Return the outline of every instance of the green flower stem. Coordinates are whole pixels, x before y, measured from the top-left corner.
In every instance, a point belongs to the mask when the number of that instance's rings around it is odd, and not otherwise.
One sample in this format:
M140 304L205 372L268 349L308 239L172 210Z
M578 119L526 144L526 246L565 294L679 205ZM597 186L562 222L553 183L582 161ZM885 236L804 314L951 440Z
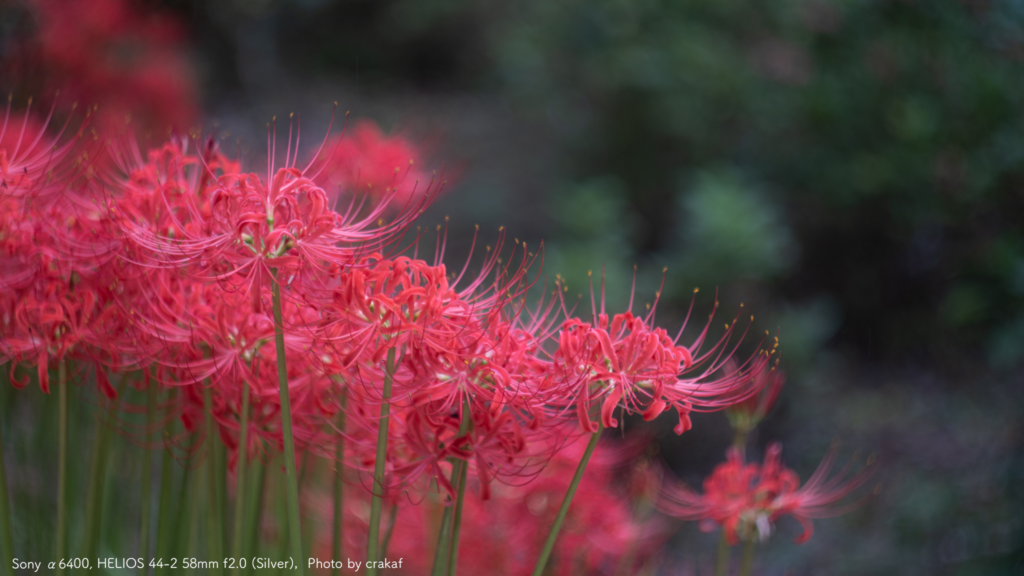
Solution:
M457 495L452 518L452 529L448 559L448 576L454 576L456 572L463 506L467 480L468 462L462 462L458 476ZM460 423L459 436L463 436L468 432L471 421L471 407L468 399L464 401L462 419Z
M445 505L438 533L437 543L435 549L435 556L431 574L433 576L442 576L446 571L445 561L447 556L441 552L446 549L446 545L448 541L448 532L452 514L453 506ZM453 468L453 477L458 473ZM460 461L454 465L458 466L462 463Z
M386 363L375 460L374 473L374 490L372 496L367 555L367 562L374 561L378 558L379 527L384 489L384 479L390 408L390 400L395 360L395 350L392 346L388 351ZM367 570L368 576L374 576L378 573L374 567Z
M335 446L333 505L333 529L332 538L333 558L336 562L333 572L333 576L340 576L340 562L342 562L343 546L343 504L344 474L344 449L345 413L347 397L343 390L340 401L341 407L338 414L338 424L339 436Z
M86 507L84 529L85 534L81 556L93 559L97 557L102 515L105 480L111 433L117 413L116 407L111 406L108 411L106 420L97 415L87 492ZM127 378L123 377L117 388L117 397L122 395Z
M604 425L599 422L597 431L593 433L566 493L547 539L544 545L532 575L541 576L543 573L570 505L583 476L590 459L596 447Z
M397 502L392 505L389 515L389 521L388 528L381 546L379 558L382 561L386 556L387 550L393 534L397 519L398 509L398 504Z
M753 563L755 552L755 541L752 539L745 543L739 574L739 576L749 576Z
M173 531L175 527L173 519L174 515L172 506L173 458L172 449L168 446L164 448L161 466L161 472L159 506L157 528L156 558L163 559L169 558L173 549ZM160 575L166 572L159 568L155 571Z
M190 506L190 516L186 535L187 537L187 546L184 557L194 558L198 557L199 547L200 519L200 503L203 499L203 490L201 481L191 481L192 494ZM198 569L191 569L189 573L195 574Z
M297 477L288 381L283 328L281 289L276 268L271 270L273 279L272 286L272 295L278 375L282 421L282 426L286 472L286 496L288 512L289 536L291 554L300 576L306 571L300 532L301 528Z
M467 479L468 463L463 462L460 467L458 482L457 495L452 520L452 531L449 545L448 558L448 567L447 572L448 576L453 576L456 572L461 523L461 518Z
M245 558L252 558L258 549L259 526L261 522L264 499L264 488L268 468L258 457L252 463L252 474L256 481L255 488L248 491L247 500L247 516L249 520L247 524L246 548L244 554ZM255 568L250 565L249 570L255 574Z
M733 445L740 453L745 459L745 450L748 432L744 429L740 428L736 428Z
M715 576L726 576L728 571L729 559L729 546L724 531L724 529L718 545L716 568L715 571Z
M207 559L219 562L223 559L223 547L221 537L223 533L221 525L221 508L218 502L217 481L218 483L216 448L217 441L215 424L212 412L212 393L209 386L204 385L203 391L205 419L207 456L205 466L208 484L206 508L207 516ZM219 573L219 570L214 570L210 573Z
M177 501L177 516L174 522L174 529L172 533L171 554L177 556L187 553L186 547L190 541L194 523L190 523L191 517L195 515L193 511L198 505L197 489L195 487L196 479L193 473L194 461L194 449L189 454L184 466L182 482L179 491Z
M241 574L241 567L238 559L243 557L244 523L244 514L246 507L245 489L246 489L247 458L250 394L248 383L242 380L243 394L240 422L240 438L237 461L235 512L233 534L232 556L236 559L235 567L233 572L236 576Z
M57 497L58 501L56 537L56 559L58 563L56 574L62 575L67 573L66 569L59 568L60 561L67 558L67 544L68 530L67 526L68 454L68 437L69 433L67 369L66 360L61 360L58 366L59 412L58 493Z
M3 564L3 568L6 572L11 565L14 553L10 517L11 511L3 452L2 433L0 433L0 560ZM4 364L0 369L3 373L3 381L0 385L4 387L3 393L6 395L9 376L10 364Z
M222 551L226 552L229 540L228 528L227 489L227 448L221 441L215 442L215 449L214 453L216 457L215 472L216 470L216 500L217 512L220 523L221 531L219 535L221 544Z
M153 455L146 446L142 470L142 490L140 506L140 540L139 557L144 559L150 558L150 500L152 477L152 463ZM147 391L147 409L146 424L147 433L152 428L155 410L157 386L154 381L150 380ZM148 570L146 560L140 568L140 574L147 574Z

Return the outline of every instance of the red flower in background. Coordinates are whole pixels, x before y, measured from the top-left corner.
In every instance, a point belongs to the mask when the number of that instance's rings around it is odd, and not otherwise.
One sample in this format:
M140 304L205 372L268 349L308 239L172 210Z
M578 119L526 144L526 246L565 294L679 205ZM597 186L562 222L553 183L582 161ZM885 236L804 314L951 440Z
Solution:
M394 196L393 206L400 207L413 204L420 197L437 188L436 176L426 171L419 149L408 140L400 136L385 136L376 124L367 120L360 120L351 130L332 139L324 149L324 166L316 180L318 184L328 191L340 187L343 192L365 194L377 199Z
M807 541L813 533L812 519L842 515L860 505L860 501L842 505L837 504L867 481L876 468L874 457L869 457L867 464L855 473L853 460L832 478L828 479L837 454L837 446L832 447L809 480L801 487L797 474L781 464L781 444L773 443L768 447L763 465L747 464L738 449L730 447L726 462L716 467L711 476L704 481L704 494L698 493L681 484L673 483L664 485L658 506L665 514L684 520L699 520L703 531L712 531L716 525L724 527L726 540L733 546L740 541L763 540L769 536L777 519L789 515L800 521L805 531L794 540L799 544Z
M14 82L32 82L34 76L42 75L29 89L47 95L60 90L62 102L77 102L90 108L97 105L97 121L100 128L122 129L129 118L145 131L153 131L161 137L172 128L186 130L198 117L197 93L191 65L185 55L184 30L169 15L148 13L129 0L26 0L25 5L31 15L36 34L23 47L26 71L13 70ZM17 64L8 61L8 70Z

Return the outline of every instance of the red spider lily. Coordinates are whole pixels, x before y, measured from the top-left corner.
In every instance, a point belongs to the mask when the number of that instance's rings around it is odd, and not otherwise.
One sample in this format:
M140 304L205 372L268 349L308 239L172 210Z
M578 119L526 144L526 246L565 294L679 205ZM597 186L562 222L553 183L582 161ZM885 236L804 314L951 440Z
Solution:
M767 539L779 517L791 515L802 524L804 532L794 540L799 544L807 541L813 533L811 519L842 515L861 503L836 505L867 481L876 468L873 457L869 458L866 466L853 474L854 460L850 461L838 474L828 479L837 454L837 445L832 447L810 479L801 488L798 475L781 464L781 444L773 443L768 448L763 465L745 463L741 452L735 447L729 449L726 462L717 466L710 477L705 480L703 495L680 484L669 484L664 487L657 507L668 515L685 520L700 520L702 530L709 531L716 525L722 526L729 544L734 545L741 540Z
M401 351L401 359L395 372L387 458L390 491L407 488L421 478L434 479L450 493L447 458L471 459L480 478L483 497L488 497L491 480L497 475L521 476L528 460L536 470L551 456L532 451L525 437L540 427L543 400L532 385L543 379L546 364L538 359L540 333L551 328L543 318L553 308L542 304L524 322L519 319L522 308L511 303L531 285L525 275L532 257L524 248L521 264L497 268L502 261L493 251L486 259L481 272L462 287L456 288L466 271L449 277L444 266L406 257L384 259L376 254L341 272L332 300L327 306L315 340L325 343L334 367L350 389L359 388L358 397L374 404L384 377L381 359L390 348ZM362 449L354 461L372 463L374 418L360 413L356 420L363 423L363 439L349 443ZM465 418L474 423L470 433L461 436L456 432ZM484 281L494 270L495 281Z
M687 321L673 340L664 329L653 326L657 300L645 316L636 316L630 311L609 318L605 311L603 284L600 311L593 309L594 322L590 325L572 317L564 322L558 336L558 349L553 356L553 375L561 388L561 407L575 405L578 420L583 431L596 432L597 426L590 420L590 408L593 402L601 402L601 421L607 429L619 426L614 414L616 409L642 414L646 420L652 420L669 408L675 408L681 418L674 431L680 435L691 427L689 413L694 410L718 410L756 394L765 383L753 378L768 361L768 354L760 353L747 360L739 370L717 379L713 376L736 351L727 348L737 324L735 319L720 340L702 353L714 313L709 316L708 323L690 346L677 345Z
M214 415L233 466L240 429L243 386L248 386L250 397L248 456L253 457L263 450L264 443L279 447L283 441L280 425L280 405L276 368L277 349L273 337L273 322L266 313L254 313L246 304L248 295L223 283L198 283L189 277L159 270L148 275L149 287L131 302L135 353L143 363L156 365L159 382L164 386L183 388L184 396L173 408L189 430L197 430L204 413L203 387L210 386ZM308 362L310 342L296 335L289 335L285 345L288 361L295 442L304 448L325 443L324 420L331 417L335 410L328 398L333 392L334 385L319 364ZM290 323L300 325L309 321L296 303L287 302L283 310Z
M332 138L325 148L323 167L315 181L326 189L337 187L345 191L366 194L378 199L393 196L397 206L415 204L416 197L428 193L433 176L424 171L420 151L408 140L400 136L385 137L378 126L370 121L364 120L356 123L351 131Z
M377 248L402 231L422 206L422 202L388 223L383 223L383 204L366 211L354 202L343 215L334 211L326 192L312 181L313 168L297 169L290 136L283 169L274 169L276 149L270 141L267 178L235 171L238 166L222 157L211 138L200 155L188 153L185 141L173 142L141 164L141 155L130 150L119 155L120 163L130 176L113 184L116 201L113 215L130 243L130 257L143 266L183 269L200 281L220 281L244 277L246 293L253 298L254 310L261 311L260 288L271 283L271 270L277 269L285 283L325 278L332 267L349 265L361 254Z
M124 321L109 299L113 260L109 245L94 240L97 223L75 200L87 194L88 180L79 180L81 163L67 158L78 137L62 143L60 134L52 139L44 134L45 123L36 124L27 117L12 124L9 108L0 133L0 157L3 161L5 187L0 195L0 337L0 359L36 363L41 389L49 391L48 368L70 357L114 364L119 363L115 334L121 334ZM97 381L102 391L111 397L115 394L102 370L97 369ZM15 386L24 386L26 382L14 380Z
M466 271L450 278L444 266L406 257L386 259L377 253L344 270L339 276L332 300L323 310L324 317L316 338L334 349L341 368L352 367L351 382L381 382L384 376L378 373L380 361L392 347L403 352L403 371L395 377L395 397L409 396L416 405L430 405L437 411L461 410L464 401L470 399L482 406L512 387L509 372L515 373L521 369L508 364L510 360L521 363L530 355L527 331L541 329L543 323L535 320L527 326L510 319L518 314L511 305L530 285L525 276L533 257L525 251L518 267L499 268L500 237L497 249L487 257L479 275L457 288ZM492 283L485 280L493 270L496 277ZM513 352L509 347L518 347L521 351Z

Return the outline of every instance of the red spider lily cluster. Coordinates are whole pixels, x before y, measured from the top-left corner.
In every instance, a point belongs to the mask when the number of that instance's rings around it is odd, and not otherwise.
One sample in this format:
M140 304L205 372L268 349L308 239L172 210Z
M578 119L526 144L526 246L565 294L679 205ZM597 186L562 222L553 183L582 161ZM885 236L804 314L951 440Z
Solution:
M299 169L290 143L284 166L262 176L244 172L210 140L199 144L180 138L146 151L112 144L104 175L80 176L81 159L70 146L52 146L26 120L8 125L1 141L16 140L12 133L29 132L29 144L0 151L8 158L3 235L4 331L1 351L5 358L38 366L41 387L48 389L47 368L70 359L96 364L98 373L151 369L157 383L181 391L180 416L190 429L202 412L201 386L210 388L221 436L234 447L242 388L253 392L252 449L261 438L280 446L280 434L273 423L274 361L285 354L298 440L303 447L329 445L323 425L335 416L342 393L348 397L349 447L358 452L361 433L375 434L387 353L397 350L389 462L395 486L407 486L424 473L447 487L442 465L449 456L470 461L486 498L493 477L522 475L553 454L551 438L563 435L570 420L585 432L597 431L590 412L598 405L604 427L617 427L616 410L654 418L671 407L679 417L676 433L687 431L692 409L720 409L757 392L762 383L753 377L768 358L760 353L726 378L713 378L730 356L726 348L733 330L703 351L708 327L687 347L653 324L654 311L639 317L628 311L609 318L602 308L591 324L572 317L558 296L528 307L529 267L537 257L518 241L505 256L503 231L475 274L449 274L444 264L388 252L437 187L423 182L419 199L397 216L383 220L395 191L370 206L329 194L314 182L324 167L316 164ZM277 349L269 303L273 284L282 285L284 350ZM464 418L473 423L468 434L456 433ZM371 462L374 455L356 453L351 462ZM67 173L72 180L54 180L53 173ZM115 394L101 375L104 392Z
M160 416L147 424L146 436L165 425L164 441L205 455L210 463L222 444L242 498L247 464L285 454L293 551L300 551L295 463L311 455L335 461L338 477L366 489L349 496L339 523L348 530L331 538L376 555L381 503L397 511L392 551L410 558L409 569L424 573L451 529L451 572L457 559L469 573L542 571L553 549L558 572L633 570L655 555L669 532L650 514L661 480L648 466L628 475L621 468L640 449L600 447L584 477L601 429L621 427L623 417L670 418L678 435L692 428L691 412L725 410L743 436L765 416L783 384L770 348L736 359L744 335L737 315L717 338L710 333L718 301L701 327L687 333L694 303L674 335L656 324L657 300L643 312L607 312L602 290L582 319L565 300L561 279L549 287L542 279L543 251L509 239L504 229L481 251L476 235L467 260L449 270L444 261L446 228L438 227L433 259L420 258L428 239L411 227L442 187L444 177L425 170L417 147L364 121L334 137L329 132L311 154L301 148L297 124L289 124L286 146L278 147L277 124L269 131L266 171L257 173L219 148L216 138L171 134L154 146L143 145L109 112L135 100L146 103L142 126L180 126L196 116L177 29L150 22L122 1L106 0L87 9L34 0L26 5L39 13L39 66L89 106L77 117L62 109L42 117L30 106L17 113L9 103L0 130L0 359L18 389L35 379L46 394L59 385L65 403L69 379L93 381L107 406L125 407L121 383L134 379L160 397ZM802 489L772 447L764 466L747 465L739 450L707 481L705 496L668 484L660 508L671 515L723 524L729 542L766 535L773 521L786 514L805 521L837 510L828 506L856 488L865 476L846 482L825 479L834 454ZM107 58L126 43L140 61L138 67ZM302 498L321 512L314 489ZM463 554L457 552L462 517Z
M654 325L656 305L642 317L627 311L608 317L602 300L590 323L572 317L557 286L551 296L532 299L538 276L529 269L540 258L519 241L507 247L503 230L473 274L468 261L452 275L441 261L445 246L441 238L433 263L398 248L405 230L437 191L438 182L405 183L401 165L391 172L395 184L369 202L359 192L342 188L329 192L317 184L326 173L355 173L351 158L377 165L391 160L395 147L372 142L358 154L325 152L345 139L322 143L311 164L299 167L297 138L290 138L282 162L272 138L266 175L246 173L211 140L176 138L147 151L116 135L100 140L44 136L44 125L8 112L1 137L4 175L1 282L2 330L0 360L36 367L40 387L49 392L49 371L66 362L93 367L99 389L111 399L118 397L107 373L147 372L152 384L178 392L167 405L190 431L197 431L209 411L234 463L246 423L245 459L285 447L276 365L283 355L296 450L331 455L335 443L345 441L345 465L368 472L378 463L372 438L387 434L384 490L389 494L437 486L454 498L451 462L465 461L483 500L492 497L495 481L519 483L540 473L569 435L597 431L592 411L604 427L617 427L617 412L652 419L670 409L678 416L677 434L690 429L690 411L720 409L755 394L764 383L756 377L770 355L758 353L725 377L715 376L732 356L733 325L719 341L707 344L709 323L687 346ZM346 430L331 428L339 409L346 411ZM276 289L280 291L280 319L270 314ZM390 425L381 427L380 405L390 407ZM389 396L382 390L386 380L394 384Z

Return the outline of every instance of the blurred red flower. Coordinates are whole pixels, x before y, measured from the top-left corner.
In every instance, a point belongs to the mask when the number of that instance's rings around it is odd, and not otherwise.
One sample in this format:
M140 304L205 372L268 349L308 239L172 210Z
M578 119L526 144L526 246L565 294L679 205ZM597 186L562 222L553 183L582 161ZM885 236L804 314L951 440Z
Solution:
M726 462L719 465L705 481L703 495L679 483L666 483L657 506L666 514L684 520L699 520L703 531L712 531L716 525L724 527L726 540L733 546L740 541L763 540L769 536L777 519L788 515L800 522L804 530L795 540L797 544L806 542L813 534L811 519L842 515L859 505L861 501L837 505L842 500L866 482L876 469L874 457L869 457L867 464L855 473L853 460L832 478L827 479L837 456L837 446L832 447L809 480L801 487L797 474L781 464L781 444L773 443L768 447L763 465L746 463L738 448L730 448Z

